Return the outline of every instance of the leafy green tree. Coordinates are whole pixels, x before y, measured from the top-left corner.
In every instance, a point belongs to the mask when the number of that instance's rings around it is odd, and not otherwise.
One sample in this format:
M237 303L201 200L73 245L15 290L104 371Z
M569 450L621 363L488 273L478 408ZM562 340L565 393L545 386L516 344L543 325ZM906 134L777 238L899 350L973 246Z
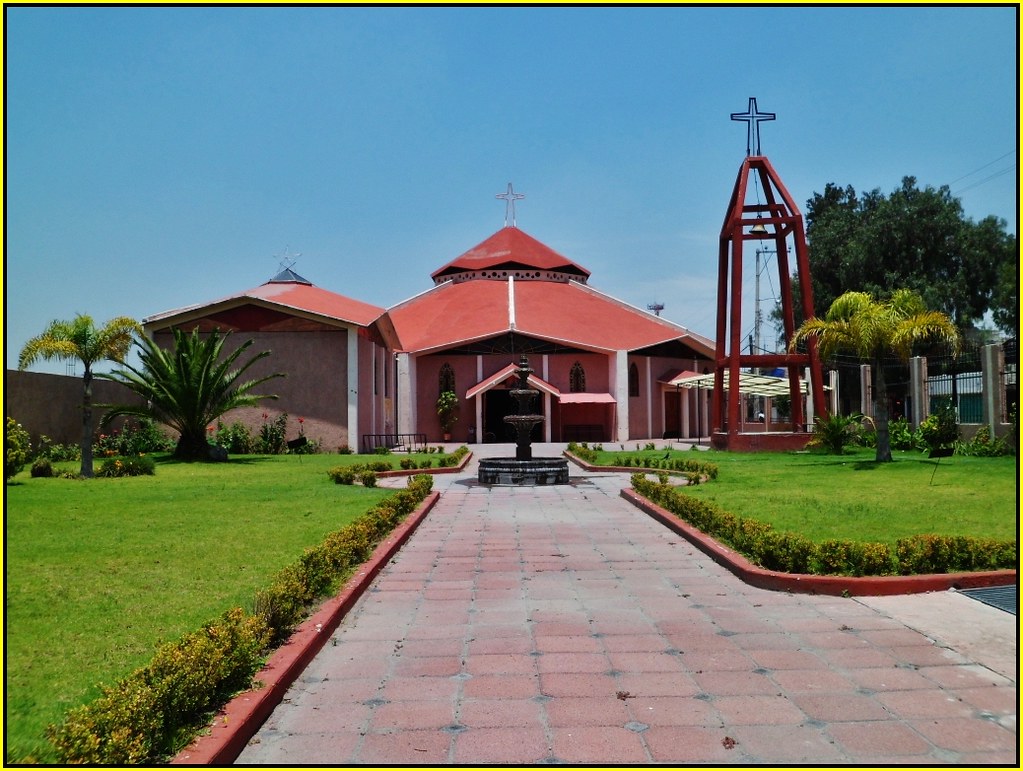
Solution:
M865 292L846 292L835 300L824 317L806 320L795 332L790 345L791 350L813 338L818 341L821 358L826 360L839 351L851 352L871 365L872 392L877 435L876 462L888 462L892 460L890 445L887 389L883 362L885 355L892 354L907 363L916 344L928 341L942 342L954 348L958 348L960 336L954 324L944 313L928 310L922 298L912 290L901 289L894 292L889 300L877 301Z
M1019 289L1018 266L1015 259L1002 264L998 273L998 281L995 289L992 303L993 319L996 325L1004 331L1016 334L1019 328Z
M253 389L270 380L285 375L277 373L242 381L243 374L256 362L270 355L270 351L259 352L238 367L234 364L253 343L250 339L230 353L225 353L224 346L230 335L216 330L202 337L197 328L190 333L174 328L174 350L167 350L149 338L141 337L138 341L141 365L137 367L126 364L102 377L119 383L140 397L144 404L111 405L105 420L121 415L149 417L179 432L180 436L174 454L178 459L190 461L212 459L211 448L206 436L207 428L232 409L257 405L262 399L277 399L276 395L259 395L252 393Z
M53 320L42 334L29 340L22 349L19 358L19 369L23 370L39 360L81 361L84 366L83 383L81 456L80 475L87 478L93 476L93 414L92 395L93 365L105 360L122 363L130 348L133 334L141 334L142 328L135 320L127 317L116 317L97 330L91 316L79 314L71 321Z
M915 177L906 176L899 187L886 196L877 189L860 195L850 186L843 188L830 183L807 202L806 212L809 258L816 308L828 308L835 299L847 291L861 291L878 297L891 295L896 289L914 289L929 307L945 313L962 332L977 322L989 311L1000 306L996 295L1008 263L1015 269L1018 249L1016 237L1006 232L1006 221L991 216L976 222L964 216L960 201L952 196L947 186L918 188ZM999 316L996 321L1006 332L1015 328Z

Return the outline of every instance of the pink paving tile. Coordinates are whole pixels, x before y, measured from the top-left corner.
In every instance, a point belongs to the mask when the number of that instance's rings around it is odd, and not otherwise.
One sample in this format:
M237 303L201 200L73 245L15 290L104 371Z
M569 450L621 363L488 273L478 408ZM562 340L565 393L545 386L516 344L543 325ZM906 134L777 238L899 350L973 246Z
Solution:
M549 756L548 742L542 726L532 726L473 728L458 734L455 740L453 763L472 765L479 764L536 764Z
M524 624L511 624L505 623L493 624L474 622L469 626L466 637L469 641L505 637L514 637L529 638L529 631Z
M736 749L740 750L754 762L776 765L791 763L809 764L819 766L846 762L847 758L821 728L806 724L798 725L740 725L729 727L728 732L737 741Z
M462 665L461 656L451 657L436 656L424 657L417 657L402 655L394 665L393 674L400 677L451 677L462 672Z
M533 625L533 633L535 638L551 636L583 636L590 635L593 631L587 622L583 621L568 621L566 622L538 622Z
M596 763L600 765L630 763L647 763L648 757L641 735L622 727L606 726L595 727L589 726L577 726L554 729L551 747L552 754L561 763L575 764L586 763Z
M618 675L615 679L617 690L627 691L637 696L653 696L690 697L702 692L690 674L680 672L670 673L629 673L625 672Z
M272 739L255 736L235 762L244 765L255 761L249 760L250 753L259 752L258 764L286 766L304 764L345 765L351 762L356 756L358 746L362 743L362 737L357 731L343 733L292 735Z
M442 700L452 700L460 688L460 681L449 677L392 677L384 683L380 692L380 697L390 701L423 700L435 699Z
M982 687L959 689L955 691L956 696L979 710L985 711L1002 716L1015 715L1018 708L1018 695L1016 687L996 687L990 685Z
M379 681L389 673L393 663L391 653L394 647L393 643L382 641L378 644L382 648L381 655L374 657L366 657L362 659L350 659L332 662L330 666L324 670L324 674L335 679L350 678L375 678Z
M885 720L890 718L889 714L876 700L863 695L852 693L796 693L791 696L794 703L812 719L827 722Z
M471 728L523 726L541 725L541 706L535 699L526 699L494 698L496 699L464 699L459 708L459 723Z
M824 649L847 648L860 649L869 647L869 643L849 631L836 630L829 632L822 632L812 631L804 632L800 636L803 643L801 647L809 649Z
M602 640L591 635L567 635L563 636L543 636L536 638L534 645L535 649L544 653L574 652L583 653L600 653L603 649Z
M602 645L607 652L658 652L663 651L671 647L665 638L658 634L650 633L648 634L611 635L604 636L597 644L597 639L593 640L595 644Z
M769 650L750 650L745 654L758 666L774 670L784 670L797 669L801 670L822 669L827 669L829 665L819 656L811 652L790 650L767 649Z
M465 681L463 685L463 694L464 698L493 699L527 699L540 695L540 681L537 675L477 675Z
M688 696L645 696L632 694L626 691L629 696L625 699L633 720L652 726L721 726L721 718L715 705L703 699L699 699Z
M302 710L301 717L296 717L301 713L295 712L283 713L274 719L273 724L276 730L293 734L324 734L328 733L363 730L371 719L373 714L372 708L358 703L348 703L339 708L332 705L314 706Z
M381 734L369 734L365 736L356 761L361 764L385 765L448 764L452 737L448 734L437 730L415 730Z
M401 641L395 649L395 655L403 657L456 657L461 656L466 642L460 637L442 639L417 639Z
M536 664L532 656L517 654L482 654L470 656L465 662L465 670L474 676L492 674L511 674L530 675L536 672Z
M871 668L890 669L897 665L898 661L886 652L875 648L839 648L823 649L815 652L830 665L843 669L860 669Z
M432 700L428 701L395 701L374 708L369 730L376 733L382 733L400 730L413 730L440 729L453 723L455 710L452 703L441 700Z
M778 670L771 673L772 679L779 684L782 688L791 693L806 692L825 692L848 691L855 690L850 680L834 671L818 669L804 669L802 670Z
M498 637L496 638L478 639L468 643L468 656L491 654L504 654L527 655L533 651L533 643L530 637Z
M887 692L879 692L875 698L892 713L900 718L946 718L969 717L973 714L972 705L961 700L954 692L934 689L930 690Z
M945 687L958 689L973 687L995 686L1015 688L1015 684L1007 678L980 665L950 665L948 666L936 666L920 667L917 671L928 679Z
M868 722L851 722L830 724L828 732L853 759L868 755L884 755L892 757L903 755L926 756L932 751L931 745L903 723L892 721L872 721Z
M896 629L868 630L858 631L858 635L872 644L881 647L912 646L922 645L929 647L933 646L932 642L916 631L904 627Z
M793 650L812 649L811 645L805 644L799 637L773 633L739 633L727 637L730 644L745 651L760 650Z
M555 697L563 696L600 697L613 696L618 689L616 679L606 674L588 673L542 673L540 677L540 689L542 694Z
M806 715L787 698L776 694L770 695L723 696L715 698L712 703L726 726L737 725L777 725L782 724L797 725L805 721Z
M934 688L934 682L928 679L915 670L891 666L882 668L850 669L844 672L851 682L858 687L880 692L917 690Z
M961 719L951 718L947 719L912 721L911 726L938 747L963 753L978 752L1004 752L1012 748L1019 748L1016 732L1007 729L991 721L980 719Z
M554 727L595 726L623 726L632 718L625 702L613 695L598 698L558 697L549 699L544 705L548 723Z
M722 646L717 650L706 650L686 651L681 656L682 664L687 671L693 672L716 671L752 671L757 665L747 654L740 650Z
M607 655L613 669L617 671L632 673L645 672L676 672L685 670L682 659L679 655L667 653L666 651L651 652L639 651L610 651Z
M917 645L913 646L893 646L885 650L899 661L921 667L928 666L937 666L970 663L965 657L949 649L933 645Z
M766 675L750 672L728 671L705 671L701 673L693 673L692 677L703 691L716 695L744 695L748 694L771 695L776 694L780 688Z
M721 727L682 726L653 726L642 734L653 763L674 765L711 764L730 765L744 763L743 749L727 741L735 736L733 731Z
M462 640L466 635L467 629L467 625L463 624L448 625L418 624L410 628L404 638L408 640L439 639L455 639Z
M601 653L579 652L545 652L536 658L536 667L541 674L548 673L602 673L607 671L611 668L608 662L608 657Z

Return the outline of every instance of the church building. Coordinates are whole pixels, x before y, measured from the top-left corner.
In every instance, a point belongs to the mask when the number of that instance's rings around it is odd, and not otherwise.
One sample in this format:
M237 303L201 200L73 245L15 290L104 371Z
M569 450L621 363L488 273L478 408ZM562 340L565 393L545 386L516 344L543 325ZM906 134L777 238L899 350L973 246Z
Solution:
M516 385L513 371L524 354L534 372L529 381L541 394L534 407L546 417L533 440L607 442L709 435L708 393L677 387L680 378L714 371L714 342L591 287L589 271L513 225L507 226L432 273L433 287L390 308L381 308L319 288L287 267L264 285L214 301L155 315L143 320L147 334L170 344L172 328L231 331L238 343L253 338L252 351L271 350L272 355L254 365L251 374L287 373L262 387L280 398L226 417L226 421L241 420L254 430L281 412L302 420L302 432L330 452L343 445L366 451L398 435L421 434L432 444L444 439L435 404L442 391L454 391L459 401L452 442L512 442L513 433L502 419L516 410L509 390ZM289 438L299 431L290 424Z

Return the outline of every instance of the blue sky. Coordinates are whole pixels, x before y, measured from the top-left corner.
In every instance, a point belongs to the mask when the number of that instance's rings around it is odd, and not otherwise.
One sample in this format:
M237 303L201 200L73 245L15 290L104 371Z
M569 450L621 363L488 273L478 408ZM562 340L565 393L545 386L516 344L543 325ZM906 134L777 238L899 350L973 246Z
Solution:
M321 287L385 307L430 288L429 274L503 226L505 205L494 197L510 183L527 197L516 208L518 227L592 271L591 285L640 307L660 301L664 316L708 336L714 331L718 232L746 145L745 124L729 121L752 97L778 120L763 124L761 147L800 206L829 182L890 193L909 174L923 185L949 185L970 218L999 215L1015 234L1018 214L1018 7L716 7L107 7L6 7L5 364L14 368L21 346L54 319L88 312L99 324L120 314L139 318L258 286L277 272L282 257L299 255L293 269ZM32 368L64 373L63 363Z

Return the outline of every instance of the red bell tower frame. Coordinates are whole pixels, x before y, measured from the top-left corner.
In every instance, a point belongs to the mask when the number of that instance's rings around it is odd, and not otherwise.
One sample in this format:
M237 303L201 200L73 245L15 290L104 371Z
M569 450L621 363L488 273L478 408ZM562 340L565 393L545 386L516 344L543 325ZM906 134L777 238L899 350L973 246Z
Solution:
M794 252L803 319L814 316L811 284L803 217L766 156L748 154L740 169L719 238L718 312L716 334L716 360L711 418L712 444L721 449L746 450L769 449L797 449L804 446L809 437L802 395L801 375L804 368L808 368L814 415L825 418L826 412L821 366L816 341L811 340L805 353L742 354L742 318L743 246L748 241L773 241L778 265L783 327L786 341L791 339L795 329L794 301L788 256ZM780 433L745 433L741 431L740 373L742 368L786 368L792 407L792 430ZM751 179L763 194L765 201L746 202Z

